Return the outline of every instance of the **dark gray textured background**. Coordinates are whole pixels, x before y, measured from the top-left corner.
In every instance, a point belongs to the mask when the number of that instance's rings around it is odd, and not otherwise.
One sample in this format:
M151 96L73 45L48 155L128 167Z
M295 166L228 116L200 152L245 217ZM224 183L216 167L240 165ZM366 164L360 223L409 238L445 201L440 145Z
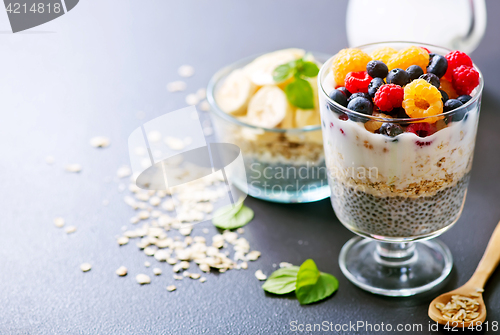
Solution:
M0 11L1 70L0 75L0 175L2 216L0 222L0 334L265 334L288 333L290 321L316 323L326 320L336 323L363 320L370 322L428 324L427 305L435 295L464 283L472 273L500 216L500 112L500 45L498 41L500 3L487 0L489 19L486 37L472 56L485 75L486 82L473 173L464 213L455 227L441 237L454 254L455 266L444 289L419 297L394 299L375 296L356 288L341 274L337 260L340 248L352 235L336 219L328 200L308 205L281 205L248 199L247 204L255 210L255 220L247 226L245 236L263 256L246 271L230 271L220 276L210 275L204 284L186 280L175 283L179 290L170 294L164 287L172 282L169 265L161 264L165 274L154 278L152 284L141 287L134 280L135 273L147 271L143 265L146 258L132 243L120 249L114 240L133 213L125 204L115 182L104 183L106 176L114 177L118 166L128 162L127 137L141 122L185 106L184 96L207 84L211 75L222 66L251 54L293 46L332 54L347 44L345 33L345 1L250 1L164 0L130 1L83 1L67 15L39 27L17 34L11 34L6 13ZM266 296L252 273L259 268L269 275L273 269L272 264L286 261L298 264L307 258L313 258L321 270L336 275L340 282L339 291L331 298L318 304L301 307L295 299ZM500 321L500 271L489 282L485 295L490 321ZM178 79L176 71L181 64L192 64L196 70L195 76L187 80L187 92L172 94L165 90L166 83ZM76 234L68 235L54 227L52 219L59 215L78 227ZM89 146L88 140L97 134L112 138L112 146L100 151ZM80 175L64 173L63 166L68 163L81 163L84 169ZM127 265L130 275L119 279L113 272L121 265ZM84 274L78 268L83 261L93 263L92 271ZM57 162L49 167L43 159L52 154ZM136 116L138 111L144 111L147 117L140 121ZM102 206L103 199L109 199L109 206ZM207 222L194 229L212 226Z

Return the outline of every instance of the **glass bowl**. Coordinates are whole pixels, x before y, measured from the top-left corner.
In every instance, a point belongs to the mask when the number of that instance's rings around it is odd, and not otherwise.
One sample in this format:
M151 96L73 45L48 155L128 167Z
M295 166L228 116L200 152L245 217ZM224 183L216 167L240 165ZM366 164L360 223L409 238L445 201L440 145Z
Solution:
M210 113L218 141L237 145L240 149L244 160L246 172L246 179L237 179L232 182L241 190L248 189L248 194L256 198L274 202L291 203L312 202L327 198L330 194L330 189L327 181L321 127L320 125L301 128L282 129L278 128L269 129L248 124L224 112L217 104L215 96L219 86L233 70L242 68L260 55L240 60L218 71L210 80L207 90L207 97L210 107ZM311 52L317 61L323 63L329 56L321 53Z
M448 230L460 217L465 200L472 164L484 77L480 73L480 84L472 93L472 99L459 108L437 116L417 119L404 118L394 119L366 115L349 110L329 98L328 94L334 85L330 74L331 58L323 65L318 76L320 105L326 162L331 193L331 203L338 218L345 227L362 237L355 237L344 246L339 257L340 266L346 277L359 287L374 293L392 296L407 296L425 291L441 283L452 269L452 256L447 247L439 241L429 240ZM412 124L421 124L428 120L436 133L427 136L406 132L392 137L369 131L370 123L390 123L405 129ZM431 45L407 42L385 42L365 45L358 48L368 53L382 46L390 46L397 50L412 45L423 46L438 54L446 54L449 50Z

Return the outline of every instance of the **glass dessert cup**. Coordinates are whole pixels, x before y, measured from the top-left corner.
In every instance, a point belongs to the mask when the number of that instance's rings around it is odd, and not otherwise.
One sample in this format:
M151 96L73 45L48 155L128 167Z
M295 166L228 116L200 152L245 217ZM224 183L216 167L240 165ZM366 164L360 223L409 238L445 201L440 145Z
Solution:
M330 194L330 187L328 186L321 130L321 125L287 129L259 127L246 123L223 111L216 102L216 93L221 84L233 70L240 69L254 60L258 56L252 56L239 61L226 67L219 71L211 78L207 90L207 99L209 103L211 119L219 142L236 144L241 150L245 165L246 173L246 180L234 180L235 185L240 189L248 189L248 194L259 199L276 202L287 203L313 202L327 198ZM315 59L321 62L325 61L329 56L312 52ZM247 187L241 184L247 182Z
M440 284L450 273L452 266L452 256L448 248L438 240L431 240L451 228L460 217L465 200L472 162L484 79L480 73L480 83L471 94L472 99L457 109L435 116L439 118L439 127L431 136L421 137L408 131L393 137L368 131L365 127L366 122L394 123L404 128L412 123L431 121L429 117L415 119L389 119L361 114L347 109L329 98L328 94L335 86L332 79L330 58L321 68L319 76L319 95L326 163L331 194L331 203L338 218L345 227L358 235L345 244L339 256L339 264L345 276L357 286L372 293L389 296L411 296L428 290ZM450 50L420 43L389 42L365 45L358 48L368 53L382 46L388 46L399 49L412 45L424 46L438 54L445 54Z

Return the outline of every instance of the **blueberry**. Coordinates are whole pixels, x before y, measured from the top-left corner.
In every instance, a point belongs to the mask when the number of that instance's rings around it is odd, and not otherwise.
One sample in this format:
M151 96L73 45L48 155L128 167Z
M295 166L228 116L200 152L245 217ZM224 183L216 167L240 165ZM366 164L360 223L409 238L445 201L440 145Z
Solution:
M395 84L400 86L404 86L410 82L410 80L409 76L407 72L401 69L397 68L395 68L388 73L386 80L388 84Z
M443 105L447 101L449 100L449 97L447 93L443 90L439 90L442 96Z
M422 68L420 66L416 65L412 65L406 69L406 71L408 74L410 78L410 81L417 79L424 74L424 72Z
M351 100L348 104L347 108L354 111L367 115L372 115L373 111L373 105L371 101L370 100L363 97L355 97L355 98ZM363 119L357 116L353 115L349 115L349 118L354 121L364 121Z
M374 98L375 94L381 86L385 84L384 80L381 78L376 77L372 79L368 87L368 93L371 98Z
M379 133L387 136L394 137L404 132L401 126L397 124L391 123L383 123L381 127L379 129Z
M449 99L444 105L444 112L446 112L454 110L462 106L463 106L463 104L460 100L456 99ZM466 115L467 111L464 107L463 109L457 111L451 115L450 116L451 121L461 121Z
M381 61L375 60L373 60L367 63L366 69L367 73L373 78L384 78L387 76L388 72L388 68L386 64Z
M336 89L340 91L347 97L345 98L349 98L351 95L351 94L345 87L339 87Z
M398 118L410 118L406 113L405 109L401 107L397 108L395 108L389 113L392 115L397 117Z
M421 76L420 75L420 79L424 79L425 80L432 85L438 88L440 87L440 81L439 77L432 73L427 73Z
M448 67L448 63L446 58L443 56L431 53L432 54L429 54L430 59L429 60L429 64L427 68L427 72L435 75L439 78L441 78L446 72Z
M331 91L329 95L330 99L331 99L339 104L344 107L347 107L347 99L343 92L342 92L339 90L335 89Z
M367 99L371 101L371 97L370 96L368 93L360 92L356 92L358 93L354 93L346 100L349 102L355 98L360 97L366 98Z
M469 95L462 95L457 98L457 100L461 101L464 105L465 104L470 100L473 98Z
M445 102L443 111L446 112L453 110L462 106L463 104L460 100L456 99L450 99Z

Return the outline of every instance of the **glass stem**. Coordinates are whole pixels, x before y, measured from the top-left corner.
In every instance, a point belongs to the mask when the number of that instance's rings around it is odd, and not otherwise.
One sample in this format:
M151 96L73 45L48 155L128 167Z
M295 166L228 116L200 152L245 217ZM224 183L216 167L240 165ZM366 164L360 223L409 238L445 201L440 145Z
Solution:
M396 243L382 242L377 242L375 257L376 261L381 264L388 266L401 266L413 263L417 258L417 253L415 249L415 243L413 242Z

